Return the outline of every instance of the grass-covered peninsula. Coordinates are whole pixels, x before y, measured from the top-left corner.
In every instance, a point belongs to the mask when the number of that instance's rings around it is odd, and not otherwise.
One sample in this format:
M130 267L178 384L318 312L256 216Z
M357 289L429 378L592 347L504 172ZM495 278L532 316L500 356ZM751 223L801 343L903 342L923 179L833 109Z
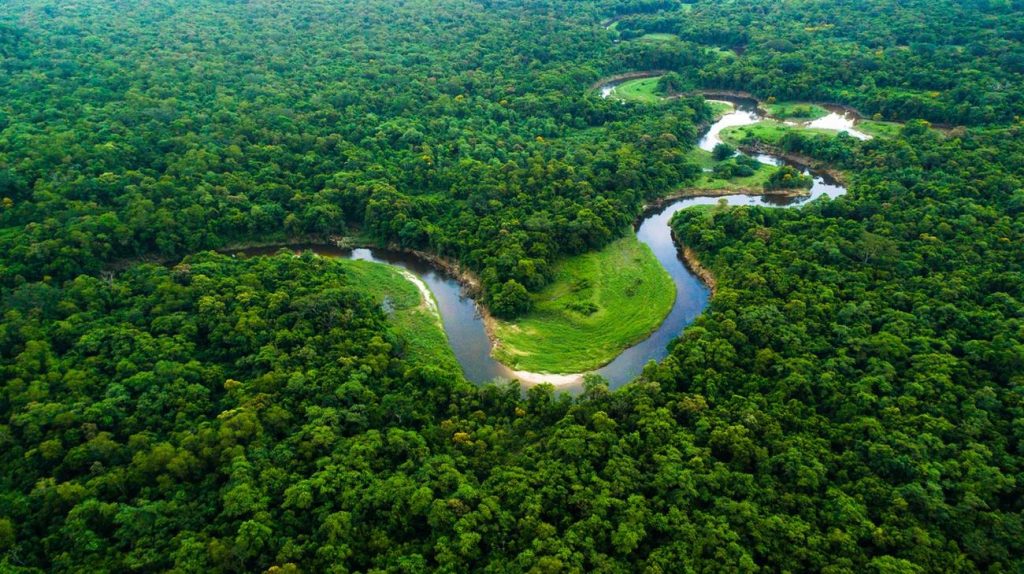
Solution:
M669 312L674 301L675 291L670 277L648 248L634 237L627 237L614 242L602 250L564 259L556 264L554 282L533 296L533 309L526 315L513 321L495 321L494 332L499 342L495 352L495 357L516 370L555 373L574 373L593 369L607 363L625 348L641 340L655 329Z
M664 100L663 95L658 92L658 84L660 77L649 77L626 81L616 86L611 96L619 100L650 104L658 103Z

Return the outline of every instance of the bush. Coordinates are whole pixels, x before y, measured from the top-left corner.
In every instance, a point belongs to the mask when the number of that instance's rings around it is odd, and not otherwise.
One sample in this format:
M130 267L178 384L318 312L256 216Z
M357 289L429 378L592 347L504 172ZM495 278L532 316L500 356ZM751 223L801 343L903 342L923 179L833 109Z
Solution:
M748 177L755 174L757 161L753 160L755 166L750 165L749 161L742 161L739 158L722 162L714 166L713 171L716 177L723 179L729 179L739 177Z
M656 89L656 92L661 95L668 96L674 95L680 92L684 89L682 77L678 74L674 72L669 72L659 78Z
M712 152L713 158L717 161L723 161L734 156L737 152L736 148L726 143L719 143L714 148Z
M805 175L795 168L788 166L781 166L776 172L772 174L764 185L765 190L810 188L813 184L813 179L810 175Z

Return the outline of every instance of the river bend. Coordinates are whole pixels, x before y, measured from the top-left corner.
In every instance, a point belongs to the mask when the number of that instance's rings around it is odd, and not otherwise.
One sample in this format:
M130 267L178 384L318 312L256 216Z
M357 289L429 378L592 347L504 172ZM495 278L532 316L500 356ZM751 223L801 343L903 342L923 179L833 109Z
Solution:
M658 209L649 211L635 228L637 238L649 247L672 278L676 291L675 303L668 315L654 332L642 341L626 349L608 364L594 371L607 379L613 389L635 379L650 360L659 361L666 357L668 344L706 308L711 291L682 261L671 235L670 220L675 213L690 206L719 204L782 207L798 206L822 197L834 198L846 192L845 188L824 174L813 173L800 166L815 179L808 195L796 197L736 195L693 196L675 200ZM312 251L322 256L364 260L395 266L413 273L424 282L433 294L451 347L468 380L479 383L500 379L516 379L528 385L547 380L569 390L579 390L582 376L578 375L554 375L516 372L491 357L492 345L476 302L465 294L460 282L433 265L410 254L372 248L342 249L319 245L299 245L293 249ZM756 101L730 98L733 108L712 125L698 143L702 149L711 150L720 141L719 134L726 127L748 125L761 120ZM767 154L757 154L756 158L763 163L778 165L788 162L782 158ZM275 253L276 247L247 250L248 255ZM602 94L612 93L603 86Z

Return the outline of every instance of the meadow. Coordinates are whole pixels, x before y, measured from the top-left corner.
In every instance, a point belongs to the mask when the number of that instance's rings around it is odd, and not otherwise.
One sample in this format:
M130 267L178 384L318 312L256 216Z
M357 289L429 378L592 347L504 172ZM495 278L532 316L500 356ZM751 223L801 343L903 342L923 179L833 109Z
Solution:
M652 104L661 102L664 98L657 93L657 88L660 77L651 77L632 80L624 82L616 87L611 96L621 100Z
M496 321L495 331L499 344L494 353L496 358L516 370L551 373L574 373L595 369L610 361L624 349L641 340L655 330L672 308L675 294L671 278L646 245L631 236L613 242L602 250L568 258L556 263L555 281L533 296L533 309L526 315L514 321Z

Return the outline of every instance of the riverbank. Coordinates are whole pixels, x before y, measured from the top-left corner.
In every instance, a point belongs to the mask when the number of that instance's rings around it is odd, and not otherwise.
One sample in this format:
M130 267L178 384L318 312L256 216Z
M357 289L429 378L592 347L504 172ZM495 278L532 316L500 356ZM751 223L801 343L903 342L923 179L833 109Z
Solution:
M826 175L838 184L847 187L846 178L844 172L831 167L821 161L810 156L784 151L776 147L761 143L756 145L742 145L737 147L742 151L749 154L765 154L778 157L790 163L805 167L813 172Z
M640 215L634 220L634 227L638 226L641 220L672 201L690 197L717 197L733 195L764 196L785 199L808 195L808 191L803 189L789 190L766 190L764 186L777 168L774 164L764 163L750 175L729 177L719 177L713 169L722 161L713 159L711 151L715 143L719 141L716 135L723 125L747 125L730 123L725 116L738 115L736 100L749 100L751 108L757 105L757 100L748 92L721 90L698 90L661 98L665 100L686 96L701 95L707 98L722 98L718 101L708 99L713 104L719 104L722 108L716 109L715 122L701 125L700 130L705 133L699 145L688 153L688 158L703 170L695 184L675 191L652 201L642 207ZM606 90L613 85L618 85L622 82L640 79L653 79L664 73L660 70L645 70L607 77L592 86ZM705 147L706 142L710 137L713 141Z
M412 364L433 365L461 371L456 357L449 343L435 298L423 280L408 270L364 260L340 260L336 263L344 266L346 283L350 287L368 295L385 310L391 323L404 342L404 355Z
M664 101L683 97L700 96L710 100L718 99L733 100L749 100L754 103L757 112L767 118L787 121L785 116L772 114L772 106L798 106L802 105L820 108L846 116L850 116L855 121L867 121L869 117L855 107L841 103L829 101L783 102L768 104L753 93L742 90L710 89L698 89L660 97ZM606 77L592 84L590 89L596 90L622 83L631 80L659 77L669 72L661 69L652 69L623 73Z
M492 359L497 368L491 370L491 376L513 379L527 386L548 383L558 387L573 386L581 383L585 373L554 374L524 369L516 370L494 357L503 342L497 335L497 321L485 306L477 301L482 294L481 281L475 273L455 260L428 252L406 248L393 244L385 244L349 237L337 237L333 244L340 249L366 249L406 255L435 270L458 285L458 304L451 299L451 293L446 293L447 305L443 305L451 313L454 304L472 307L473 316L482 323L488 357ZM433 292L419 276L408 269L399 268L400 273L420 290L427 310L439 311ZM456 326L443 324L443 318L439 314L444 328L441 334L447 337ZM449 338L444 348L462 347L463 341L454 341ZM435 277L433 284L436 291L440 286ZM292 247L304 247L300 244L292 243Z
M476 299L482 294L482 284L478 276L471 270L455 260L427 252L389 245L382 247L388 250L412 255L443 271L462 285L464 295Z
M640 78L625 81L603 89L607 91L607 97L622 101L653 105L666 103L669 99L659 93L659 86L660 76ZM604 90L601 95L605 95Z
M718 283L716 279L709 269L705 268L694 250L681 244L673 232L673 239L677 244L681 246L681 257L688 269L710 288L713 297L717 292Z
M590 86L590 90L595 90L607 85L619 83L630 80L657 77L668 73L664 70L647 70L643 71L627 72L606 77L599 80Z
M764 197L784 199L801 197L810 195L807 189L774 190L733 188L727 189L709 189L686 187L654 199L643 205L640 213L634 220L634 228L639 227L642 221L673 203L682 199L695 198L738 196Z
M460 366L467 379L479 383L498 378L514 379L527 386L548 382L559 387L576 385L582 381L583 373L555 374L511 369L490 357L499 340L494 335L494 320L485 306L476 302L483 290L478 275L453 259L427 252L374 241L362 236L313 236L307 235L268 241L239 242L211 251L230 256L271 256L283 249L312 252L322 257L335 258L347 265L359 289L371 294L389 313L409 345L408 352L423 364ZM170 266L180 263L183 258L149 258L118 262L121 268L134 264L152 263ZM476 334L465 328L474 321L478 322L480 331ZM481 340L485 344L480 356L473 349ZM457 361L451 362L453 350ZM409 293L416 294L411 302ZM386 298L396 293L394 300Z

